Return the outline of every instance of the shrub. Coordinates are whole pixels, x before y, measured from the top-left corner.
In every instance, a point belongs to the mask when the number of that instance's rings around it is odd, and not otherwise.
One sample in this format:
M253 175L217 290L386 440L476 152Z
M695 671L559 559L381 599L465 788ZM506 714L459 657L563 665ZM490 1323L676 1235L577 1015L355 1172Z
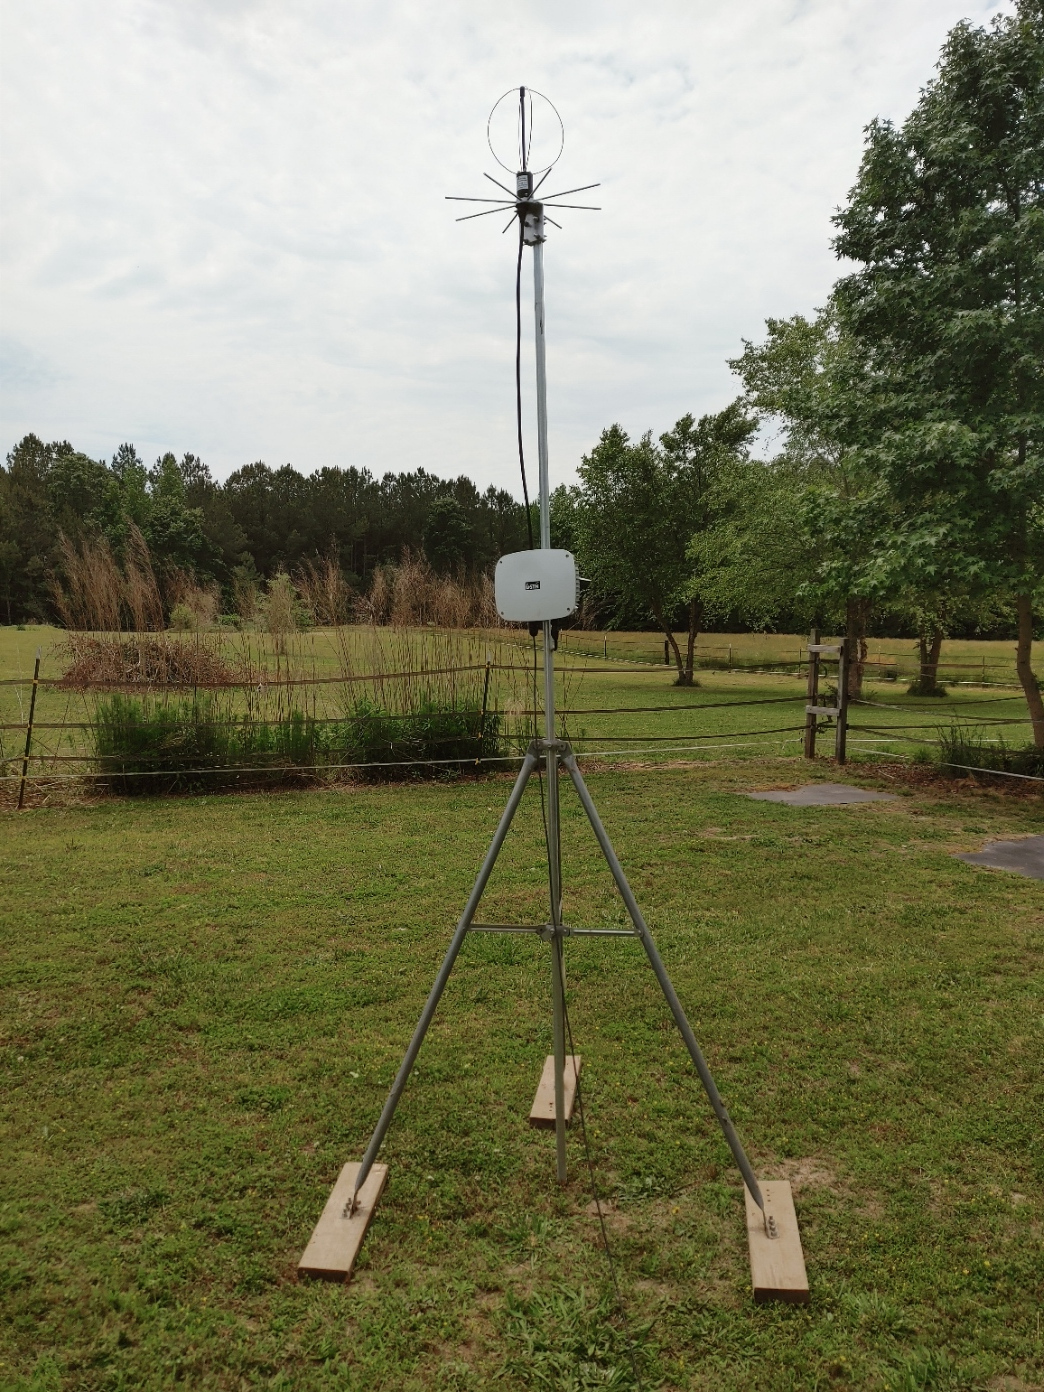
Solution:
M95 755L111 790L131 795L192 791L242 782L290 782L296 769L310 773L323 756L320 724L296 711L278 722L263 722L233 715L213 697L205 693L187 701L163 702L118 695L99 703L95 726Z
M1031 744L1021 747L1009 747L1003 739L988 742L982 732L971 727L955 725L947 732L942 734L938 759L944 770L957 778L970 771L993 771L1026 775L1033 777L1044 777L1044 751Z
M208 693L189 700L167 702L117 695L99 703L95 726L95 756L111 790L127 795L198 791L208 788L310 781L330 776L342 765L372 765L358 770L358 776L370 780L442 777L459 773L480 759L501 753L500 714L448 706L429 699L408 713L390 714L363 697L343 719L322 721L294 709L272 721L239 714Z
M487 711L484 720L480 710L456 707L423 694L414 710L396 715L381 709L369 697L361 696L339 728L342 762L372 766L358 771L361 777L373 780L446 776L457 772L485 757L496 757L501 751L501 718L499 712Z
M185 631L193 629L196 625L196 617L187 604L180 603L173 606L170 613L170 628L174 630Z

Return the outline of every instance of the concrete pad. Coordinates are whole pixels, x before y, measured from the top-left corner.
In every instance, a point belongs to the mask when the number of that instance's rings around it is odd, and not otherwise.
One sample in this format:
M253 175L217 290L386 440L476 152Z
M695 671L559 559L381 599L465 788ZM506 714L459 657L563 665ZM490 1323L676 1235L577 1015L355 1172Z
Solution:
M980 852L958 854L954 857L970 864L1003 870L1044 881L1044 834L1013 841L987 842Z
M846 785L831 783L819 783L792 790L754 792L745 794L752 799L783 803L795 806L826 806L868 802L896 800L896 795L866 790Z

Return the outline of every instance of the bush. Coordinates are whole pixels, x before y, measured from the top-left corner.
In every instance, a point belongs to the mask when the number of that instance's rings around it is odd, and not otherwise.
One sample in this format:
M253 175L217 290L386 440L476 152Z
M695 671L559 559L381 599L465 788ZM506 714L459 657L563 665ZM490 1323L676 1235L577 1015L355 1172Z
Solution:
M359 771L361 776L374 780L444 776L458 772L482 758L495 757L501 753L501 716L488 710L483 721L480 710L451 707L424 694L413 711L402 714L389 714L366 697L360 697L339 729L340 750L345 763L373 765Z
M187 631L196 628L196 616L186 603L178 603L173 606L170 613L170 620L169 625L172 630Z
M240 783L281 783L309 774L322 757L320 725L296 711L278 722L261 722L231 715L210 695L199 695L190 701L162 703L116 695L98 705L95 729L95 751L100 769L112 791L132 795L195 791Z
M1023 747L1009 747L1002 738L996 742L987 742L983 734L973 728L955 725L941 737L938 759L945 771L958 778L969 771L996 771L1044 778L1044 750L1029 744Z
M162 702L117 695L99 704L95 727L95 756L111 790L128 796L198 791L216 787L269 785L322 779L345 765L372 765L358 770L358 776L371 780L451 776L502 750L500 714L453 707L425 697L412 712L392 715L362 697L342 720L322 721L295 710L269 721L237 714L207 693L186 701Z

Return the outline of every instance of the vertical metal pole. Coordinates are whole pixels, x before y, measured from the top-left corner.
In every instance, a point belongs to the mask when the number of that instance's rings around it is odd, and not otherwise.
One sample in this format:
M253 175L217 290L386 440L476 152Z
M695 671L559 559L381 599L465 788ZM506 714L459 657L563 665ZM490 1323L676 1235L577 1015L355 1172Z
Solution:
M554 1055L556 1156L558 1181L565 1184L567 1177L564 1102L565 1035L564 1016L564 967L562 951L561 924L560 821L557 750L551 747L555 739L554 642L551 623L546 620L543 625L545 717L545 738L549 745L546 751L550 921L555 930L552 948L553 1051ZM534 230L533 253L537 420L539 474L540 548L550 548L550 502L547 421L543 249L543 219L541 215Z
M820 643L819 628L812 628L809 641L807 695L807 704L814 706L818 704L818 687L820 654L811 650ZM804 758L814 760L816 756L817 715L806 712L806 724L804 744Z
M847 713L849 700L848 693L848 678L849 656L847 639L841 639L838 660L838 680L837 719L835 739L835 758L838 766L846 763Z
M550 547L549 486L547 427L543 249L543 219L542 214L532 227L533 249L536 373L536 389L539 477L540 527L540 544L542 548Z
M29 758L30 758L35 706L39 680L39 674L41 659L41 649L37 648L36 654L26 737L17 807L19 811L23 809L25 788Z

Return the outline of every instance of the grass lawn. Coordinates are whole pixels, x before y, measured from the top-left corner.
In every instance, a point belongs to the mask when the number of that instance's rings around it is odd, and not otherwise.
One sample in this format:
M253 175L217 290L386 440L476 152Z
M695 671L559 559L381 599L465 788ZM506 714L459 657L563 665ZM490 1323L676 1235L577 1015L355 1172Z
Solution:
M42 807L0 819L3 1322L0 1387L28 1389L582 1389L633 1385L622 1322L614 1313L578 1132L571 1133L569 1187L554 1183L553 1136L525 1124L550 1035L548 948L539 943L477 935L467 942L383 1152L391 1178L349 1287L296 1282L295 1264L342 1162L360 1156L508 791L498 781ZM601 938L566 944L570 1010L623 1301L645 1386L681 1389L1028 1389L1044 1383L1044 1083L1044 883L956 862L949 852L1042 829L1040 798L925 786L889 803L803 810L741 798L742 789L807 780L809 766L783 760L591 771L588 781L759 1174L793 1179L813 1297L810 1307L755 1306L750 1298L741 1186L654 980L636 944ZM491 885L482 916L538 921L544 916L539 804L533 790ZM567 919L592 926L622 924L622 913L569 789L564 790Z

